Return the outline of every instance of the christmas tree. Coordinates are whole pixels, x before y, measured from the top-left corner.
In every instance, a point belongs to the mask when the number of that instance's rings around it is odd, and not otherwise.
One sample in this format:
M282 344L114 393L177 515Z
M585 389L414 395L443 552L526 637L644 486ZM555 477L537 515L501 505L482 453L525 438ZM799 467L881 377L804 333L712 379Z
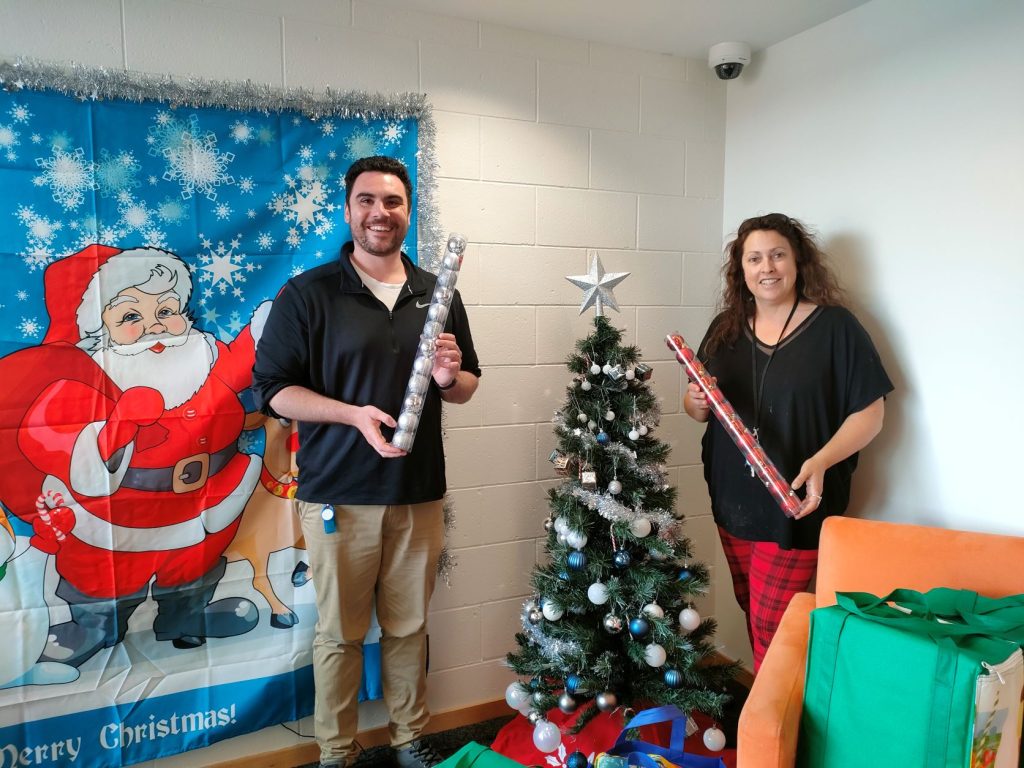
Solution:
M556 704L565 713L579 711L574 730L579 730L600 711L669 704L718 716L727 700L724 685L735 673L736 665L713 662L714 620L700 618L692 602L708 589L708 568L693 559L680 514L675 511L676 489L667 484L664 465L671 448L654 436L661 410L649 384L652 368L642 363L638 347L622 345L622 333L603 316L603 305L617 308L611 289L629 273L606 274L595 254L589 275L567 278L585 290L581 312L594 305L597 310L592 334L578 342L566 365L573 377L562 408L553 419L558 446L550 458L566 481L549 491L551 515L546 521L548 563L537 567L532 576L533 597L524 604L523 631L515 636L520 649L508 655L508 664L523 680L508 687L507 700L535 723L534 742L541 751L555 750L560 740L557 729L543 715Z

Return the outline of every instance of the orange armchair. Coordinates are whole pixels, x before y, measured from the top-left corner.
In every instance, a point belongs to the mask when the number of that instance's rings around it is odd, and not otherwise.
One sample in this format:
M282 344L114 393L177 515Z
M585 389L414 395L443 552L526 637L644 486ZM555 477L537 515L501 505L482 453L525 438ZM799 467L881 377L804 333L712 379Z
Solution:
M739 718L737 746L737 768L791 768L795 762L804 687L810 610L835 603L836 591L862 591L883 595L899 587L923 591L939 586L968 589L993 597L1024 593L1024 538L832 516L824 523L820 543L816 593L800 593L793 598L767 651Z

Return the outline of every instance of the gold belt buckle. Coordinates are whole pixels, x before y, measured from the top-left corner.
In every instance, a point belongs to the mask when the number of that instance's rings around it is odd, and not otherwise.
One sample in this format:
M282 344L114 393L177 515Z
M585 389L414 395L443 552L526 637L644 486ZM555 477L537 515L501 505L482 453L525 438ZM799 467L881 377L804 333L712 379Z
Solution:
M207 481L209 475L210 453L200 453L179 460L173 468L172 489L175 494L182 494L201 488Z

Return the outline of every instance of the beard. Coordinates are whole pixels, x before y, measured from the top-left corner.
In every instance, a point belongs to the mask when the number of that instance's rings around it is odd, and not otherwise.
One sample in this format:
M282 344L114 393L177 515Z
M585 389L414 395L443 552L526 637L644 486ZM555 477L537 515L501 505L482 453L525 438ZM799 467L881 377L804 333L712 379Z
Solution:
M206 334L189 329L183 335L151 334L130 345L120 345L109 341L91 356L95 361L122 391L139 386L148 387L159 391L163 397L166 410L170 410L188 401L206 382L216 358L215 350ZM163 352L147 351L159 344L163 346Z

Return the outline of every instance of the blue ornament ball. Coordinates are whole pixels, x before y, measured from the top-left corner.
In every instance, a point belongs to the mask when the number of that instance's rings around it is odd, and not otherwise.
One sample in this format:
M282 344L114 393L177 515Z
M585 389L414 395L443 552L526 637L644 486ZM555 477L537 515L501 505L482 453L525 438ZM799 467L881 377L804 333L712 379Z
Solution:
M558 575L559 579L563 581L568 581L570 580L570 576L568 572L566 571L560 571Z
M577 674L571 674L567 676L565 683L565 691L570 694L574 694L579 692L582 686L582 680Z
M663 678L667 687L675 689L681 687L683 683L683 679L681 673L678 671L673 669L669 669L664 672Z
M532 678L529 683L530 691L539 691L541 684L541 682L539 678Z
M650 624L648 620L639 616L630 620L629 625L629 631L632 636L637 639L640 639L646 636L650 630Z
M583 752L579 751L575 751L568 756L565 763L566 768L587 768L589 763Z
M596 440L599 444L604 445L609 444L610 438L608 434L602 430L596 435Z
M587 562L586 555L580 551L573 551L568 554L566 561L568 567L573 570L580 570L586 567Z
M693 574L689 569L684 567L680 570L677 581L687 581L691 579Z
M629 552L623 548L614 552L613 559L614 566L618 568L626 568L631 564L632 558Z

